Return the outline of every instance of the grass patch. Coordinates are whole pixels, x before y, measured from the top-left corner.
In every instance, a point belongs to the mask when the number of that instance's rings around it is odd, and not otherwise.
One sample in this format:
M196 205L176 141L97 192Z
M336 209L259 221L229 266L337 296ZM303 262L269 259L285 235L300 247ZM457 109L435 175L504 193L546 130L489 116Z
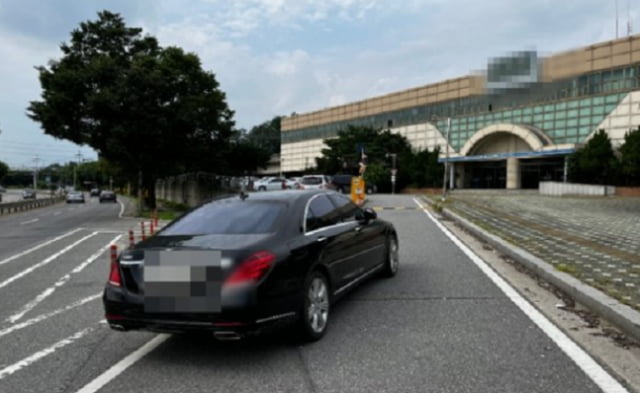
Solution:
M554 266L556 270L567 273L572 275L576 275L577 271L577 269L573 266L563 263L559 263Z

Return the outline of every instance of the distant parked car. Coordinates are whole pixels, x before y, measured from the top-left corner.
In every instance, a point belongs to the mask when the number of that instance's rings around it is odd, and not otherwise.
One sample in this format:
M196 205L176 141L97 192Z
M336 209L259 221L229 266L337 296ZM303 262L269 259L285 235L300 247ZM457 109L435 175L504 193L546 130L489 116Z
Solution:
M101 191L97 188L94 188L90 190L90 197L98 197L100 195Z
M351 188L351 184L353 176L351 175L338 174L331 177L331 188L335 189L338 193L350 193Z
M304 189L330 189L330 180L329 176L325 175L307 175L302 177L301 186Z
M301 189L301 186L298 180L294 179L285 179L286 183L286 188L289 189Z
M100 192L99 199L100 204L104 201L110 201L116 203L117 201L116 195L115 192L108 190L104 190Z
M351 183L354 176L350 175L337 174L337 175L332 176L330 189L331 188L341 193L351 193ZM366 194L372 194L377 192L377 186L369 182L365 182Z
M0 186L0 193L2 193L6 192L6 189L4 187Z
M287 188L286 183L286 179L278 177L268 177L255 181L253 186L254 190L261 191L270 191L286 189Z
M22 195L23 199L36 199L36 191L32 189L27 188L22 191Z
M83 192L74 191L73 192L69 192L66 197L66 203L85 203L85 198Z

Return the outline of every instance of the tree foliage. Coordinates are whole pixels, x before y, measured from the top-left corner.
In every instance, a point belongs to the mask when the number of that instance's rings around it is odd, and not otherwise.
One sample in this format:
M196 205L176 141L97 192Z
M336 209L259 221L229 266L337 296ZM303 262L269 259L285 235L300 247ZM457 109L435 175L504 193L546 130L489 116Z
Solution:
M265 122L264 122L259 125L252 127L248 133L246 138L249 143L266 151L269 156L280 153L280 144L281 140L280 136L281 128L281 117L277 116L270 120Z
M9 172L9 166L4 162L0 161L0 182Z
M610 140L605 130L601 129L588 141L586 145L571 155L569 159L569 176L571 181L590 184L612 184L616 182L617 169L619 165Z
M380 130L369 127L355 126L349 126L344 130L339 132L337 138L324 140L327 147L322 150L322 156L316 159L317 171L332 175L338 173L357 175L361 157L358 147L364 147L367 158L367 167L364 177L366 182L375 184L380 191L391 191L391 170L393 166L393 155L395 154L395 166L397 170L396 181L396 191L408 185L420 187L441 185L442 169L442 164L437 163L438 151L433 152L425 151L413 152L410 144L404 136L392 133L388 130Z
M625 136L625 142L619 149L621 157L620 158L620 166L621 172L625 179L625 183L628 185L640 186L640 126L637 129L629 131Z
M40 123L46 134L94 148L100 156L120 168L129 179L135 180L142 171L145 188L150 192L149 205L155 205L153 190L157 177L193 170L207 170L216 171L225 164L224 157L233 125L233 112L228 108L224 92L220 90L214 74L203 70L198 56L176 47L161 47L153 36L142 36L142 29L127 27L121 15L102 10L95 21L86 21L72 31L70 42L61 44L62 57L38 68L43 99L31 102L28 111L29 117Z

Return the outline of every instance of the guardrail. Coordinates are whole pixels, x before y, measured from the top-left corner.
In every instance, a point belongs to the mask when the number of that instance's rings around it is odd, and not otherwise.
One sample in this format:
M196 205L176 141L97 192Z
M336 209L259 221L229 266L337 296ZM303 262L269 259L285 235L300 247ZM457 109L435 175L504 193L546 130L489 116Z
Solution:
M0 203L0 216L12 213L29 210L37 208L51 205L55 204L64 200L64 197L53 197L51 198L46 198L13 202L4 203Z

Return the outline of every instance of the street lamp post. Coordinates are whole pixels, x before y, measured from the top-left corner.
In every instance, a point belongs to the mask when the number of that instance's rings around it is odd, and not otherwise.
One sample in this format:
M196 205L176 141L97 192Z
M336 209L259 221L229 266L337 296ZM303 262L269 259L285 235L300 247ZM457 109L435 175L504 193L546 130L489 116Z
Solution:
M445 155L444 168L443 177L442 196L441 198L444 202L446 199L446 191L447 173L448 169L449 151L449 138L451 119L450 117L447 117L447 127L445 137ZM432 122L437 122L441 118L438 116L433 114L432 118Z
M395 194L396 173L396 160L397 154L395 153L387 153L386 156L387 158L390 157L392 158L392 172L391 176L392 190L392 194Z
M446 144L445 150L446 152L445 157L443 178L442 201L446 201L446 186L448 166L449 156L449 135L450 129L451 119L449 116L447 119L447 127L445 141L445 146Z

